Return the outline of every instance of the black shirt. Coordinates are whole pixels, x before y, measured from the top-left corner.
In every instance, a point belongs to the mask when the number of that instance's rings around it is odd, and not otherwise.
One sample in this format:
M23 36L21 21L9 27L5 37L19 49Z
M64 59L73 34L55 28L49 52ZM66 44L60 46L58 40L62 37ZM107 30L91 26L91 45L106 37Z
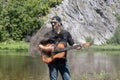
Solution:
M67 44L68 43L71 47L74 43L74 42L71 35L68 31L64 30L62 30L59 34L55 32L52 30L48 32L43 36L51 38L53 40L54 40L55 45L57 42L63 42Z
M62 30L59 34L55 32L52 30L48 32L43 36L53 39L51 40L55 40L53 41L55 45L56 44L60 42L64 43L64 44L67 48L67 42L71 47L74 43L74 40L73 40L71 35L68 31L64 30ZM62 59L55 59L54 62L51 63L57 64L65 62L66 60L67 50L66 52L65 59L60 58Z

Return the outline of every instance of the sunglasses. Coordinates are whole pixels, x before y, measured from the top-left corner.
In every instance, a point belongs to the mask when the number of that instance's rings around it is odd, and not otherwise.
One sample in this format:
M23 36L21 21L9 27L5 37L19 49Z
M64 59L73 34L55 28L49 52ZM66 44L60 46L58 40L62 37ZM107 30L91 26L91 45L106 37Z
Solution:
M57 24L57 22L51 22L51 26L52 24L53 26Z

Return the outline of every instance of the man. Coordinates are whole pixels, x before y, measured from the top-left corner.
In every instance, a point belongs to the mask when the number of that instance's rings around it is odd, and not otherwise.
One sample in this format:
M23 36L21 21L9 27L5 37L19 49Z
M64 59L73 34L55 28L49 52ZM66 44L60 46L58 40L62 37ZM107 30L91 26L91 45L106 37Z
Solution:
M67 47L67 43L71 46L75 45L71 35L68 31L64 30L63 29L62 23L61 22L61 18L58 16L54 16L53 18L52 16L51 22L50 20L52 26L52 30L51 31L46 33L45 36L46 37L48 37L53 40L53 44L56 45L59 43L63 43L65 47ZM50 80L57 80L58 76L58 71L59 71L61 75L63 80L71 80L70 77L69 67L68 64L66 56L67 56L67 51L65 51L65 53L64 57L60 58L53 59L55 60L49 63L48 64L49 72L50 76ZM39 47L41 50L52 51L50 52L54 51L54 49L53 45L49 46L47 46L47 47L42 44L40 44Z

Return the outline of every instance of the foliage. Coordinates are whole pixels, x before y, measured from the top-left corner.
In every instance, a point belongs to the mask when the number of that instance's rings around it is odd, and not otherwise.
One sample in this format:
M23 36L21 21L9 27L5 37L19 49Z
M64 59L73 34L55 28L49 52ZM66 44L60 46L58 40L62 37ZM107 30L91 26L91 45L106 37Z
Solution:
M60 4L62 0L47 0L48 3L50 7L54 7L59 4Z
M92 45L94 41L91 37L87 37L85 38L86 42L91 42Z
M90 48L96 51L120 51L120 45L112 44L108 44L106 45L92 45Z
M26 36L31 35L39 29L43 24L43 22L42 17L49 13L50 6L51 7L53 7L61 2L61 0L0 0L0 41L5 41L10 39L17 40L23 40Z
M119 76L120 74L119 70L117 76L116 73L112 72L114 73L110 72L108 72L104 70L101 70L99 71L94 72L94 71L90 73L88 72L84 72L81 74L74 73L70 76L72 76L72 80L119 80L120 78ZM75 76L75 74L76 74L76 75ZM77 76L77 77L76 78L76 76Z
M108 45L109 44L111 43L114 44L112 43L116 44L120 44L120 14L116 14L116 19L119 24L115 31L114 36L109 40L107 40Z
M29 44L23 41L19 41L19 42L11 40L7 41L9 42L4 42L0 43L0 51L21 51L19 52L24 51L28 51L29 45Z

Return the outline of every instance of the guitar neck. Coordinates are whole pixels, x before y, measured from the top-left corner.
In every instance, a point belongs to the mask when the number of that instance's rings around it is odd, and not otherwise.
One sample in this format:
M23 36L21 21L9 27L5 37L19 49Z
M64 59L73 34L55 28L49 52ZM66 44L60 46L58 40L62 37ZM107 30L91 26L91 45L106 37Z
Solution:
M77 49L75 48L80 47L82 48L82 46L80 45L76 45L74 46L62 48L56 47L53 52L53 53L57 53L62 52L73 49Z

